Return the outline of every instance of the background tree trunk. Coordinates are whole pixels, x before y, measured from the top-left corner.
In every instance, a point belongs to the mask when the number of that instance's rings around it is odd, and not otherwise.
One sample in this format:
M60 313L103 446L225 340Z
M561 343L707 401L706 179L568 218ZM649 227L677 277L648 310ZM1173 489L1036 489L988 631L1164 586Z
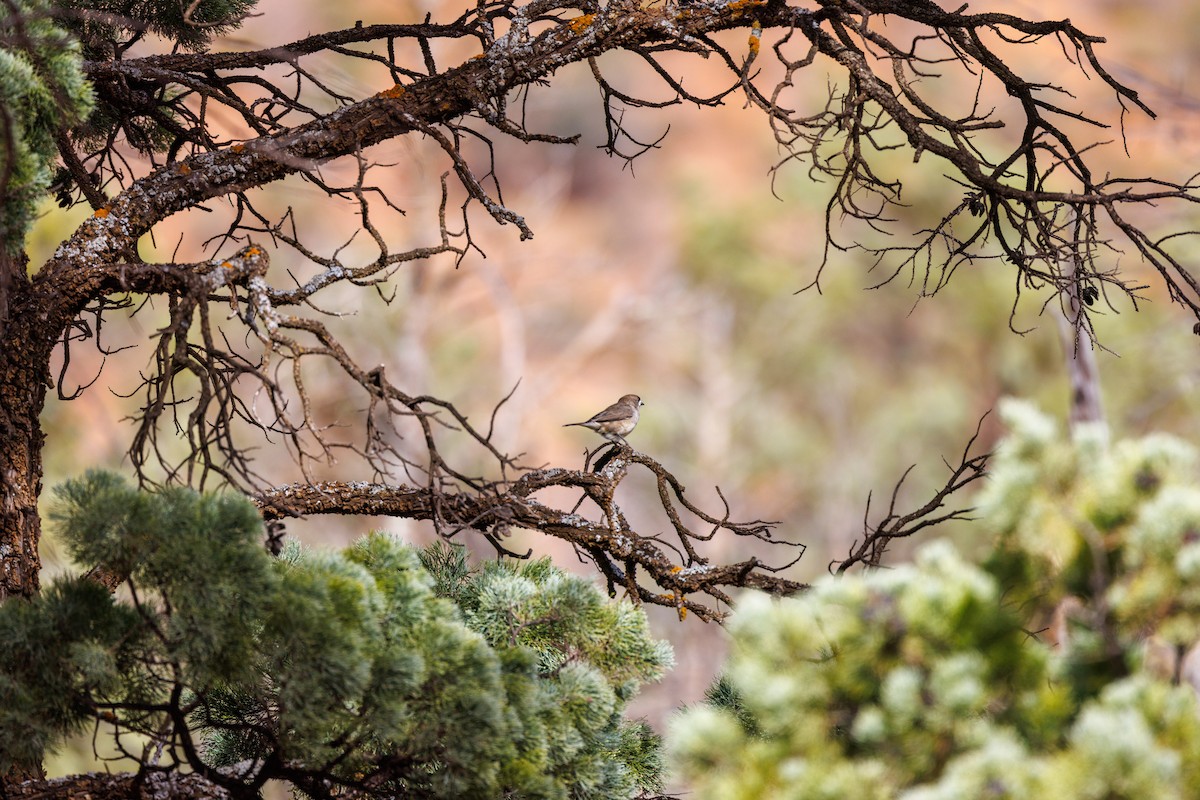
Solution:
M1072 430L1082 424L1092 424L1107 427L1103 406L1098 364L1095 353L1095 332L1085 314L1087 308L1099 295L1092 283L1081 285L1080 281L1087 273L1082 269L1078 252L1073 252L1060 259L1061 270L1064 280L1061 311L1057 316L1059 333L1064 351L1066 370L1070 385L1069 420ZM1080 224L1077 213L1071 212L1069 226L1078 232Z

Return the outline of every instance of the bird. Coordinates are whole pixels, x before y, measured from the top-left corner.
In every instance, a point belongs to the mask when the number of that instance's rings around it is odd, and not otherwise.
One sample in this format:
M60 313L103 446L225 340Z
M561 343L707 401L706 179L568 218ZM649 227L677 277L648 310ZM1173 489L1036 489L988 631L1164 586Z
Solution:
M585 421L567 424L562 427L581 426L595 431L611 442L625 444L624 436L632 432L639 420L639 410L644 404L638 395L628 394L623 396L616 402Z

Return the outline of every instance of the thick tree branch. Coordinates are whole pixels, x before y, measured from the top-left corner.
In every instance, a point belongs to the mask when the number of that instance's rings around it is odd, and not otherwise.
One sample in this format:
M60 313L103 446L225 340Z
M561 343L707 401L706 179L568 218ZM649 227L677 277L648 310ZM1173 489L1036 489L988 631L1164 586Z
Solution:
M492 483L475 492L432 492L425 488L362 482L325 482L279 487L253 497L267 520L318 514L378 515L433 521L447 538L467 529L485 534L497 548L513 527L534 530L568 542L597 561L597 566L608 575L618 563L624 568L610 574L636 600L692 612L707 620L720 620L727 613L710 602L728 603L727 589L752 588L784 596L806 588L803 584L771 574L778 570L756 558L729 564L713 564L697 552L694 545L723 531L727 535L758 538L776 545L799 547L771 537L769 522L733 523L727 513L719 518L704 513L684 497L684 488L663 466L644 454L620 449L597 471L554 469L527 471L513 484ZM675 531L678 547L659 536L633 531L612 496L631 465L645 466L668 491L662 494L663 507ZM581 488L600 510L600 520L589 519L576 512L553 508L534 499L533 495L549 487ZM675 508L672 497L712 529L706 534L690 529ZM652 580L657 589L649 589L633 578L638 573ZM705 603L695 598L704 594L711 599Z
M213 197L243 192L392 138L440 124L485 107L514 88L543 80L563 66L616 49L675 39L685 41L697 35L745 24L745 4L696 9L686 14L615 3L605 13L593 15L589 26L577 32L570 26L557 26L533 37L519 27L497 40L484 55L450 70L390 89L281 134L260 137L219 152L203 153L160 168L115 197L105 213L92 219L64 244L38 275L38 282L50 289L74 263L127 261L137 240L163 219ZM797 12L778 0L750 4L780 25L791 25ZM141 78L137 59L108 66Z
M196 775L152 771L142 775L131 773L88 773L47 780L5 785L4 797L8 800L116 800L136 800L140 798L184 798L188 800L227 800L230 796L226 791Z

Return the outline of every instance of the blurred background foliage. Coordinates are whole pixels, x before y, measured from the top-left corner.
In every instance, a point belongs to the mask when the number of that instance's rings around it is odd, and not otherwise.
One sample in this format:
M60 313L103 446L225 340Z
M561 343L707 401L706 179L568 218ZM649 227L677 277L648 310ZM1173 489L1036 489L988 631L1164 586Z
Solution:
M355 313L332 323L363 364L384 364L398 386L445 397L480 420L520 380L516 393L499 414L499 444L534 464L579 465L594 436L560 424L587 416L628 391L648 402L632 443L665 463L700 497L714 504L719 483L737 515L780 520L780 535L811 547L792 576L811 580L860 533L868 491L885 497L906 467L918 463L901 496L912 506L945 478L941 458L955 458L983 415L1005 395L1025 396L1059 418L1066 412L1067 386L1054 318L1041 312L1047 297L1028 290L1014 307L1014 273L999 259L961 270L937 296L922 296L923 276L906 274L870 291L886 274L855 252L832 252L817 289L810 289L822 260L827 187L810 181L802 164L768 172L780 157L765 121L733 95L722 109L631 110L626 123L651 140L670 127L666 140L627 168L596 148L604 139L598 96L585 67L575 66L527 98L533 126L557 134L584 134L578 147L495 142L505 202L527 218L537 236L527 243L482 217L472 218L473 232L488 258L471 257L458 270L448 258L412 265L383 294L345 290L342 307ZM1022 66L1061 83L1114 128L1081 133L1085 141L1128 138L1128 157L1118 141L1094 153L1096 170L1183 179L1200 156L1197 124L1200 9L1182 0L1141 4L1019 1L978 5L1039 18L1070 16L1078 27L1108 37L1099 54L1162 115L1159 122L1128 116L1095 83L1065 67L1055 42L1021 50ZM1105 400L1113 429L1121 435L1161 430L1199 441L1197 337L1148 275L1139 314L1120 300L1097 319ZM76 400L47 405L46 485L52 486L90 466L120 469L131 429L121 420L138 400L126 397L150 354L143 348L102 358L84 349L72 350L70 375L83 385L100 372L98 383ZM437 0L335 4L263 0L242 28L214 41L217 48L246 49L282 44L313 32L370 23L451 17L466 6ZM388 166L370 173L408 212L375 219L399 246L427 244L436 234L437 176L447 167L437 147L411 137L377 147L372 155ZM656 635L673 641L680 665L634 706L657 726L678 705L701 698L726 643L717 628L652 612ZM290 206L308 241L334 251L358 229L356 210L295 179L259 192L262 208L281 214ZM886 165L905 181L900 230L918 229L962 195L938 163L898 149ZM148 259L187 261L215 255L206 242L222 229L216 215L196 210L172 218L141 250ZM393 520L316 520L292 523L288 530L309 545L341 546L371 528L386 529L420 544L431 536L423 525ZM361 63L315 59L307 66L357 98L387 88L387 76ZM35 268L86 214L48 204L29 241ZM626 482L622 499L632 522L650 531L667 523L654 515L654 486ZM721 88L727 79L719 65L680 56L674 60L693 91ZM147 342L160 309L104 331L109 346ZM318 405L331 422L352 420L365 404L333 383ZM1200 227L1196 212L1145 210L1153 229L1166 233ZM314 268L294 253L273 252L273 281L305 280ZM574 570L577 558L557 544L518 532L511 547L529 547ZM818 64L795 93L815 111L823 105L830 77ZM647 86L651 76L615 54L603 63L617 85ZM259 464L282 484L299 477L284 451L261 447ZM85 769L91 742L47 765L53 774ZM975 91L969 77L928 78L951 100ZM50 536L43 546L49 573L69 569L65 552ZM444 66L474 54L461 42L435 53ZM332 183L352 177L350 165L332 164L323 172ZM970 553L978 534L968 524L952 532ZM993 416L985 422L982 447L991 447L1001 428ZM717 541L710 552L714 558L745 557ZM365 242L355 240L342 255L373 255ZM1118 264L1137 275L1137 256L1127 253ZM326 476L361 479L334 464Z
M1175 437L1157 434L1110 443L1104 430L1084 425L1069 438L1058 424L1026 402L1004 400L1003 419L1011 431L998 448L990 483L981 496L978 530L988 538L989 557L979 566L944 541L923 543L913 565L822 579L800 597L781 599L747 595L731 619L732 653L722 680L706 702L680 715L670 727L675 759L701 800L815 800L835 797L855 800L985 798L997 800L1126 800L1200 797L1200 710L1195 689L1200 602L1195 580L1200 569L1200 488L1196 485L1197 449Z

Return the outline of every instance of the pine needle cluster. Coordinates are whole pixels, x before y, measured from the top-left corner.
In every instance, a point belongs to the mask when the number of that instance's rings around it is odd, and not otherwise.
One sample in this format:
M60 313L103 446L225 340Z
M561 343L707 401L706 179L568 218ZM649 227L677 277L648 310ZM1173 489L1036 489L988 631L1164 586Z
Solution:
M0 175L3 181L0 192L0 247L12 254L20 252L27 231L53 179L58 150L55 137L66 127L81 122L94 109L93 92L85 78L80 46L51 16L51 5L43 0L16 0L0 8Z

